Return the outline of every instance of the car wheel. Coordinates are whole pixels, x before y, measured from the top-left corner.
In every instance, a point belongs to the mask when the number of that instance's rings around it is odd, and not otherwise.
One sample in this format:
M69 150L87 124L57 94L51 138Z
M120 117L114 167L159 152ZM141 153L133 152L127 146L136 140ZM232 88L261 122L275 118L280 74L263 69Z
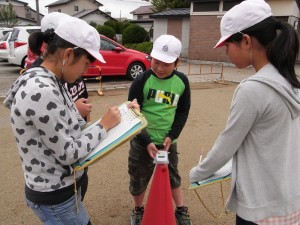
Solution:
M131 80L133 80L143 73L145 71L145 67L142 63L138 62L133 62L135 63L130 64L127 70L127 77Z

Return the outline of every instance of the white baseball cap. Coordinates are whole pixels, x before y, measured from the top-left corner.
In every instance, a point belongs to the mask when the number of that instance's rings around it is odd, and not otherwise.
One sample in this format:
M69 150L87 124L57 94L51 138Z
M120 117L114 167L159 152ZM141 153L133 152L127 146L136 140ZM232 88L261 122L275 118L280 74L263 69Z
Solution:
M41 31L44 32L48 29L56 29L60 20L64 18L71 17L67 14L58 12L53 12L44 16L41 21Z
M93 27L88 24L84 21L80 19L71 16L67 18L60 21L55 31L56 34L63 39L75 45L76 46L86 50L86 51L96 59L103 63L106 63L99 51L101 42L100 41L100 36L97 30Z
M216 48L224 46L225 41L229 38L234 34L246 29L256 24L273 15L270 6L263 0L246 0L230 9L223 17L221 21L220 27L221 33L221 37L220 39L214 48Z
M179 58L181 51L182 45L179 39L171 35L160 35L162 36L158 37L154 43L150 56L158 60L162 61L166 63L171 63L175 62L177 58Z

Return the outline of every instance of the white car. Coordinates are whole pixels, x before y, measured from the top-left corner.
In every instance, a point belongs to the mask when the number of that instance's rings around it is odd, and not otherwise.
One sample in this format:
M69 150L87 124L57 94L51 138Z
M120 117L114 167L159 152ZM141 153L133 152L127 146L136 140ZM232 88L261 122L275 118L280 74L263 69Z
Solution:
M12 64L18 65L24 68L25 66L27 56L28 48L28 38L31 33L36 32L41 30L40 26L27 26L21 27L14 27L12 33L11 37L9 40L9 51L8 62Z
M10 31L11 32L7 32L0 40L0 60L6 61L8 60L9 52L9 44L8 40L10 39L12 32Z

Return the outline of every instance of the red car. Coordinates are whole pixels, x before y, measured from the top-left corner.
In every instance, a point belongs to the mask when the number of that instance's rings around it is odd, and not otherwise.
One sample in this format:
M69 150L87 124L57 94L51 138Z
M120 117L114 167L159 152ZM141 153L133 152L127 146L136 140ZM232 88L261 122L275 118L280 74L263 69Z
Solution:
M101 69L101 76L113 76L118 75L125 76L131 80L135 79L135 78L146 70L150 68L150 56L142 52L126 48L120 44L114 41L103 35L100 35L101 39L101 43L100 52L106 62L105 64L98 61L96 61L90 65L90 67L87 72L82 75L85 78L87 78L99 76L99 66Z
M104 58L106 62L105 64L98 61L91 63L87 72L81 75L85 78L93 78L97 77L101 74L103 76L125 76L131 80L134 80L135 78L146 70L150 68L150 56L142 52L126 48L120 44L114 41L103 35L100 35L101 39L101 43L100 52ZM34 55L28 47L28 55L26 68L30 67L30 66L35 60L38 56Z

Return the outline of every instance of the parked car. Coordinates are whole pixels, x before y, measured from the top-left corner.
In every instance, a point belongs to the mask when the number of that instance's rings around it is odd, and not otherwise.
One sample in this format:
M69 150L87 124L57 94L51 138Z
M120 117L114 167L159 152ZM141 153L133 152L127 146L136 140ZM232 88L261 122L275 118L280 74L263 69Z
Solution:
M11 37L9 40L9 51L8 62L17 65L21 66L23 69L25 66L27 56L28 46L28 38L31 33L38 31L40 31L40 26L28 26L20 27L22 26L18 27L14 27L12 33Z
M118 43L103 35L100 35L101 39L101 46L99 51L103 56L106 62L105 64L98 61L90 64L87 73L81 74L85 78L93 78L101 76L125 76L131 80L135 79L139 75L145 71L145 70L150 68L150 56L142 52L130 49L127 48ZM29 68L38 56L33 54L28 48L28 57L26 60L26 68Z
M0 40L0 60L4 61L8 61L9 51L9 43L8 41L11 36L12 32L10 31L6 33Z
M12 28L2 27L0 27L0 39L7 33L13 30Z
M99 76L99 68L101 68L101 75L104 76L117 76L115 75L125 76L131 80L135 79L135 78L146 70L150 68L150 59L149 55L139 51L129 49L118 43L103 35L100 35L101 39L101 46L99 50L103 57L106 62L105 64L98 61L96 61L90 65L88 71L82 75L85 78L87 78Z

